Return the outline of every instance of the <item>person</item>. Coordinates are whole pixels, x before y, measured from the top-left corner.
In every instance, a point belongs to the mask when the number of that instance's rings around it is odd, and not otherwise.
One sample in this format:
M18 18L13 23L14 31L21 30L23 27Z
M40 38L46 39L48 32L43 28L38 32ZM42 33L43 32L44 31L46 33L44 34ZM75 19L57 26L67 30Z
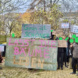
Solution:
M72 61L73 67L73 72L70 74L76 74L76 68L78 57L78 43L75 43L75 42L69 46L72 47L73 47L73 57ZM77 73L77 75L78 75L78 74Z
M66 65L67 59L66 47L63 47L64 58L65 66L66 67L68 68L67 63ZM65 40L65 36L61 37L64 39L62 40Z
M70 46L70 40L69 42L70 38L69 36L69 39L67 41L67 45L66 52L67 58L67 62L69 62L70 52L69 54Z
M59 70L61 66L61 70L63 70L63 56L64 58L63 48L59 47L58 48L58 68Z
M3 59L1 55L1 51L0 54L0 63L4 62L3 61ZM1 70L3 68L1 67L0 67Z
M51 35L49 40L53 40L53 36L51 31Z
M72 61L73 57L73 47L69 47L69 68L72 69L73 67ZM71 45L71 44L70 43L70 45Z

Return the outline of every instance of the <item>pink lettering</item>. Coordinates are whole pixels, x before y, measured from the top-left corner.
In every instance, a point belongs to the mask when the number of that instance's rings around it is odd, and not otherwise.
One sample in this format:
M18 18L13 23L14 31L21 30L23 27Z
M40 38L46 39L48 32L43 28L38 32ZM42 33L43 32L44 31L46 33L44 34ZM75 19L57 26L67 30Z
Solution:
M28 44L24 46L29 46L29 45L28 41L30 40L25 40L25 43Z
M29 56L33 56L34 52L34 48L32 54L30 54L30 47L28 51Z
M54 46L55 46L56 41L51 41L51 47Z
M41 56L42 58L41 49L37 50L36 48L35 51L35 55L36 57L38 52L40 54L40 58Z
M38 40L41 41L41 46L39 46L43 48L42 44L43 40Z
M19 40L19 42L21 42L23 44L18 46L24 46L24 44L23 40Z
M14 44L15 43L18 47L18 40L15 40Z
M24 53L25 57L26 56L25 52L23 48L19 48L21 49L20 54Z
M14 55L18 55L19 53L19 48L18 47L14 47Z
M35 40L29 40L33 42L32 43L31 45L33 45Z
M46 50L44 48L44 58L49 58L49 56L45 56L50 53L46 53ZM48 51L49 51L49 50L48 49Z
M39 47L43 47L42 48L46 46L46 41L42 40L38 40L41 41L41 46ZM45 46L42 46L42 42L45 42Z
M15 44L11 44L11 37L8 44L9 45L13 45Z

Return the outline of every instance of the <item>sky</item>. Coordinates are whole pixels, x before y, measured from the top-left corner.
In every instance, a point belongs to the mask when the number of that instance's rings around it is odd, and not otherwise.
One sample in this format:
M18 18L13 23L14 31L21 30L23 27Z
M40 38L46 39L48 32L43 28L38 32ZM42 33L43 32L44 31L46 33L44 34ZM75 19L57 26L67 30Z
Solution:
M17 0L12 0L12 2L14 6L21 8L22 8L17 10L17 11L13 11L17 13L23 13L26 12L27 9L30 7L30 4L33 0L19 0L20 1L20 3L17 3ZM69 8L71 8L72 11L77 11L78 10L78 3L77 0L65 0L65 2L66 4L70 4ZM66 12L67 10L64 8L63 2L60 0L60 2L58 4L60 4L61 5L61 8L60 9L62 11ZM22 3L25 3L24 5ZM19 5L21 5L20 7ZM72 1L70 2L70 1ZM17 3L17 4L16 3ZM68 8L68 7L67 8Z
M69 8L73 11L77 11L78 9L78 0L64 0L65 4L69 4L70 5L66 7ZM67 11L64 7L63 2L58 3L61 5L62 5L61 8L61 10L66 11Z

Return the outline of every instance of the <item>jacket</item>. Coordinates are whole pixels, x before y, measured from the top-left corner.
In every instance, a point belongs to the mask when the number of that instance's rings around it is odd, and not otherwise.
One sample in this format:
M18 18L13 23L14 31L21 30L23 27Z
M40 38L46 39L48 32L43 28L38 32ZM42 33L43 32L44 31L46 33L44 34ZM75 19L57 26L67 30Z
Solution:
M73 46L73 56L74 58L78 58L78 43L74 43Z

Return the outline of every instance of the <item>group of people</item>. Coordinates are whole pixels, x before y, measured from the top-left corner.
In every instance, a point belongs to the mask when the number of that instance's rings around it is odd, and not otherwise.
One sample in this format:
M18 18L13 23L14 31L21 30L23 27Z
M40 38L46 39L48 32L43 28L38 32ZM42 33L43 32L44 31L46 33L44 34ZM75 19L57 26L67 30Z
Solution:
M78 44L77 41L76 43L74 39L74 43L70 43L70 37L67 41L67 47L66 48L62 47L60 48L59 46L58 49L57 59L58 65L58 69L62 68L60 69L63 70L63 65L64 67L63 63L64 64L66 65L64 66L68 68L68 66L73 69L73 72L69 74L76 74L76 70L78 70ZM51 36L50 40L53 40L53 36L51 32ZM63 37L62 37L64 41L65 39L64 35ZM58 36L55 40L59 40ZM70 65L67 65L67 61L68 63ZM78 77L78 74L77 75Z
M68 68L67 62L70 62L71 66L71 67L73 70L74 71L70 74L76 74L76 70L78 70L78 42L77 44L74 39L74 42L75 43L70 43L69 39L70 41L70 37L67 41L67 47L66 48L62 47L60 48L59 46L58 49L57 59L58 65L58 69L62 68L60 69L63 70L63 66L64 66L63 64L65 63L65 68L66 66ZM4 62L3 61L3 59L1 55L1 51L0 54L0 63ZM51 32L51 38L48 40L53 40L53 37ZM63 38L64 41L65 39L65 37L61 37ZM54 39L57 40L58 40L58 38ZM71 62L69 60L70 58ZM1 66L0 69L2 69ZM77 75L78 77L78 74Z

